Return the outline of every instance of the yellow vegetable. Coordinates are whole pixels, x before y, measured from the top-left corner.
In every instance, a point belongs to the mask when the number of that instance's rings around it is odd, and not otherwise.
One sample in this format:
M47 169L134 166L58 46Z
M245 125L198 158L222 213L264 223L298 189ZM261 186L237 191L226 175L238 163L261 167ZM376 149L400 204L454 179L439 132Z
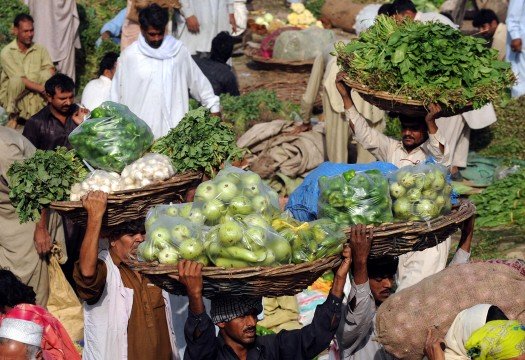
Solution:
M292 4L291 5L291 10L298 14L301 14L304 10L305 12L305 6L301 3L294 3Z

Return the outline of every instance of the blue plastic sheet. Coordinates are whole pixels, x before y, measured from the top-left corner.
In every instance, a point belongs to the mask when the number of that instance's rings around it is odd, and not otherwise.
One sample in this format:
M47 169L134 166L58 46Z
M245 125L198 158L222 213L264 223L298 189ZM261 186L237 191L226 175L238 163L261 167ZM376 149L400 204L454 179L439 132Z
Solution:
M295 219L302 221L312 221L317 219L317 207L319 192L318 179L322 176L332 176L341 174L347 170L364 171L374 169L381 171L385 175L392 171L398 170L396 166L390 163L382 162L374 162L366 164L348 164L324 162L306 176L302 184L290 195L286 210L290 211Z

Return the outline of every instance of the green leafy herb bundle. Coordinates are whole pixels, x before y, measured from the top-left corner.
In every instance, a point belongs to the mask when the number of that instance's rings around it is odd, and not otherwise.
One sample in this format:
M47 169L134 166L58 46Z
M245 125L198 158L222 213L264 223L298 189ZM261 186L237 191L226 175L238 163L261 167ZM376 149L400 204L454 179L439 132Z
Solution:
M209 110L203 107L189 111L175 128L171 129L169 133L155 142L152 147L152 151L158 153L163 154L171 158L175 169L179 172L183 172L193 170L203 170L208 174L212 175L219 166L228 160L235 160L242 157L243 151L237 147L235 134L231 127L221 122L219 118L211 115Z
M33 156L25 161L13 163L7 173L11 187L9 197L15 208L21 223L40 220L40 212L52 202L68 200L71 186L75 183L84 180L88 172L73 150L68 151L65 147L61 147L54 151L37 150Z
M476 206L477 214L476 221L476 225L482 227L492 227L513 225L520 226L525 226L525 169L514 174L510 175L503 179L496 181L488 187L480 194L471 196L470 198Z
M465 35L449 26L435 22L425 23L409 20L398 23L393 19L385 16L379 16L373 26L362 34L358 39L347 44L340 43L336 44L336 52L339 66L350 78L377 91L384 91L420 101L426 105L438 102L451 109L459 109L470 103L478 109L485 104L496 100L506 93L515 80L508 63L497 60L497 51L486 46L486 40Z

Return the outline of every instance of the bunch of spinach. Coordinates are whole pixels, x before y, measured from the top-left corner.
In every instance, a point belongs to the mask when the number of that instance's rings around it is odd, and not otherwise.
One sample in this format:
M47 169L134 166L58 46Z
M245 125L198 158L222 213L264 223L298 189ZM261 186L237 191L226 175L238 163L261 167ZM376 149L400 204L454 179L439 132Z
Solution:
M492 227L513 225L520 226L525 226L525 169L497 181L488 187L480 194L471 196L470 198L476 206L477 211L476 224L481 227Z
M258 122L267 122L278 118L285 119L290 119L293 113L299 113L299 106L279 99L274 91L261 89L238 96L233 96L226 94L221 95L221 102L223 117L227 122L233 124L236 134L240 136L250 127Z
M75 183L84 180L88 173L82 162L73 151L60 146L54 151L37 150L33 156L21 162L14 162L7 173L11 187L9 197L15 208L21 223L32 221L39 221L42 209L48 206L51 202L68 200L71 186Z
M152 147L152 152L163 154L171 158L175 169L179 172L183 172L193 170L204 170L206 174L213 175L220 165L229 160L236 160L242 158L244 152L237 147L235 134L231 127L221 122L219 118L211 115L209 110L201 106L200 108L189 111L175 128L171 129L169 133L155 142Z
M359 82L374 90L383 91L421 101L426 105L433 103L440 103L451 109L459 109L470 103L476 108L497 100L508 92L508 88L514 83L515 79L508 63L497 60L497 51L486 46L486 41L475 37L462 35L461 32L443 24L435 22L425 23L409 20L398 23L393 19L385 16L379 16L372 27L363 33L358 39L347 44L340 43L336 44L336 51L339 67L348 74L349 78Z

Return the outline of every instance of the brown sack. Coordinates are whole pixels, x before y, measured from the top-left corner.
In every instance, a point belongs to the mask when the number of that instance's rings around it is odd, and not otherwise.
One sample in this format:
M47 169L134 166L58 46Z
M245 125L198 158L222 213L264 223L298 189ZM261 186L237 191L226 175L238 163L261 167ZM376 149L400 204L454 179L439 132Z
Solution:
M174 9L179 9L181 6L178 0L132 0L132 5L128 11L127 18L132 21L138 23L138 14L140 10L152 4L156 4L163 8Z
M356 17L361 10L367 5L365 4L357 4L352 2L348 0L326 0L321 10L322 16L328 20L333 27L337 27L349 32L355 32L353 27L355 23Z
M525 264L519 262L516 268L503 264L480 262L457 265L449 267L439 273L425 279L419 283L389 297L378 309L376 320L376 327L377 339L385 348L389 352L400 359L418 360L423 358L423 353L428 329L435 329L437 337L444 338L447 332L458 313L475 305L484 303L499 306L510 319L516 319L525 324L525 277L518 268L525 269Z

